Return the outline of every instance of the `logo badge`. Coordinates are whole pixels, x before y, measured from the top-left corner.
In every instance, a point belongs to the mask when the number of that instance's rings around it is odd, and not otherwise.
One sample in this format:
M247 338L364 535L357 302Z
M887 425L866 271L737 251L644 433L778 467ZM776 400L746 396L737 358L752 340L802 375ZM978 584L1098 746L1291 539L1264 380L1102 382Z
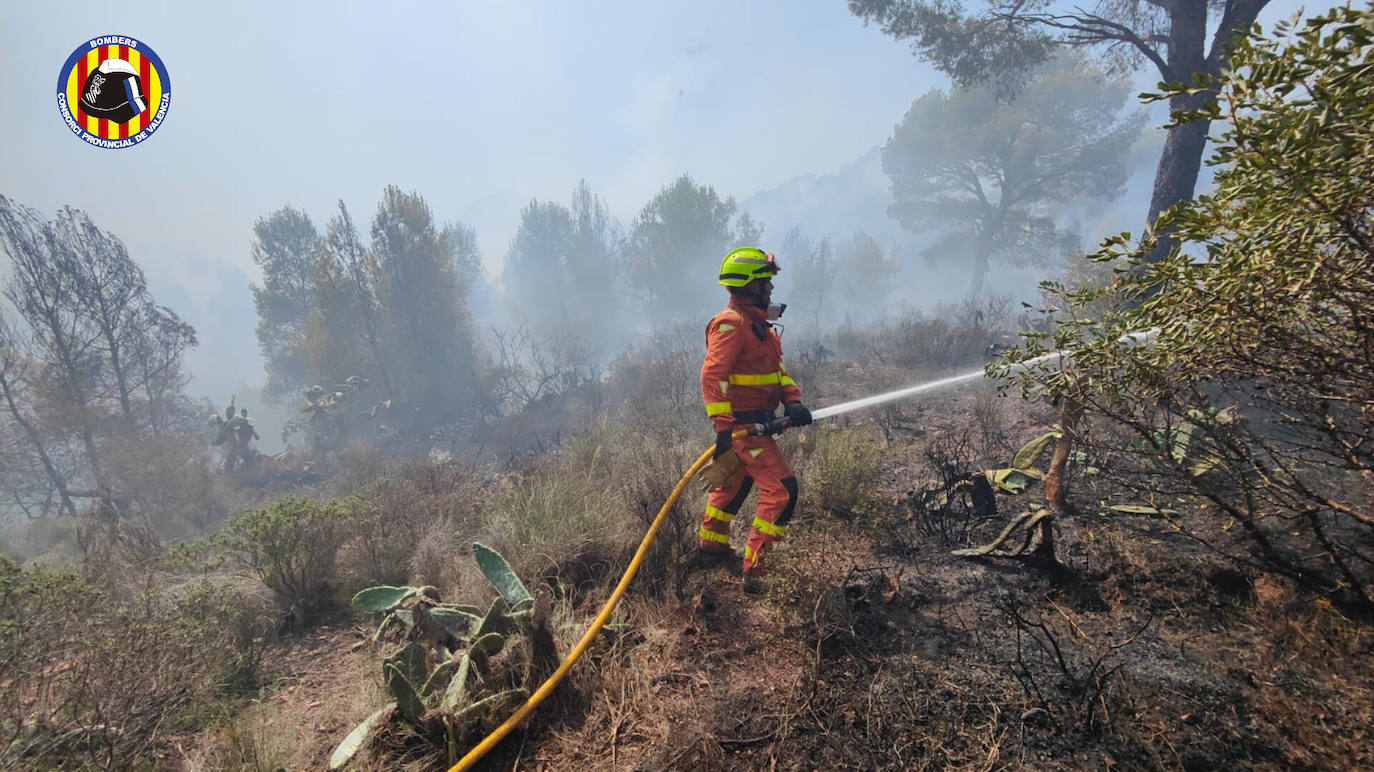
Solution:
M139 40L123 36L104 36L91 39L78 46L59 72L56 97L60 114L71 131L84 141L96 147L112 149L131 147L146 140L163 124L171 102L171 81L165 66L153 50Z

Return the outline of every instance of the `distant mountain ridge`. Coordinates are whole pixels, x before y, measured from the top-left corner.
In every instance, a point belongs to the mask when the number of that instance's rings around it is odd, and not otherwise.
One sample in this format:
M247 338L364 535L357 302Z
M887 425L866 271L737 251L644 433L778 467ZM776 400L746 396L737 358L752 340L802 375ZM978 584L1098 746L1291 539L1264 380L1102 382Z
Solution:
M911 239L887 213L891 198L890 183L881 166L881 147L875 146L853 161L830 173L800 175L774 188L757 192L742 201L741 208L766 225L765 238L769 244L779 244L789 230L797 225L811 238L830 237L833 241L849 238L857 230L863 230L886 246Z

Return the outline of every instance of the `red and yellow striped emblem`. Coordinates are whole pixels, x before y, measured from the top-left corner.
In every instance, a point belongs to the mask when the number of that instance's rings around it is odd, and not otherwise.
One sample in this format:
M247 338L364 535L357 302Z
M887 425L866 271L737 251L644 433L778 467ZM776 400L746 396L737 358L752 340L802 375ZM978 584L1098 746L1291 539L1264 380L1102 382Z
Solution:
M70 111L82 128L94 135L104 139L118 139L133 136L144 129L153 117L161 99L162 87L160 74L147 58L134 49L121 45L105 45L92 49L72 67L67 77L66 92L67 101ZM95 71L105 60L118 58L126 61L139 72L139 81L145 90L145 100L149 108L123 124L87 115L79 104L81 90L90 72Z

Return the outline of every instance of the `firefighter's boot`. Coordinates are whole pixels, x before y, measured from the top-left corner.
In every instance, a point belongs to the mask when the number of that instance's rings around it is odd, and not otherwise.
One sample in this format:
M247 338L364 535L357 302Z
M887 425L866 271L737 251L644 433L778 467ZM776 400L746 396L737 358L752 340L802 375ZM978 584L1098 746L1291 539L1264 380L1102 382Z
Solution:
M692 570L710 570L739 563L741 558L740 554L728 548L710 550L706 549L699 549L689 565Z

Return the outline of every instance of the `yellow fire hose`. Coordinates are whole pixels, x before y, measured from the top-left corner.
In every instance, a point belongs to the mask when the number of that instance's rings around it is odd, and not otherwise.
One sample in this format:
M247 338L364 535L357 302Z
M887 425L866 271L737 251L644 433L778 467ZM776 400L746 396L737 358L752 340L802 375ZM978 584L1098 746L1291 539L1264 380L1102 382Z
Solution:
M601 611L561 665L527 700L517 711L459 760L448 772L463 772L469 769L522 722L553 690L595 639L635 576L667 513L677 501L687 484L711 458L714 447L704 452L687 471L673 490L651 524L630 564ZM737 438L750 434L748 429L737 429L733 436Z

